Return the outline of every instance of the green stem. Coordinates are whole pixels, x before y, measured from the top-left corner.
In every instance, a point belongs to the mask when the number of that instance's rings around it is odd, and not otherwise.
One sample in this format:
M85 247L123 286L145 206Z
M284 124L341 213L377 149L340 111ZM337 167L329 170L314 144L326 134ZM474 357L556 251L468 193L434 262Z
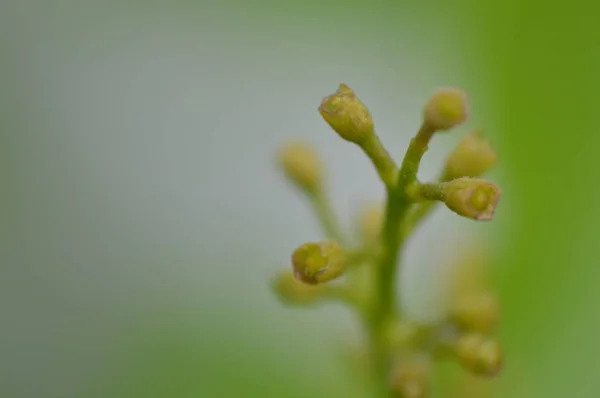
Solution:
M432 201L426 201L414 207L413 211L408 214L405 222L402 234L403 237L411 236L416 229L431 213L435 207L440 202Z
M370 135L369 139L362 143L360 145L375 167L380 178L388 188L395 186L398 167L381 142L376 134Z
M333 285L329 286L321 292L322 298L327 299L334 301L338 301L343 303L348 304L352 307L360 311L363 311L363 307L362 303L360 299L352 289L345 285Z
M382 233L382 245L383 251L377 269L376 289L378 293L369 327L377 371L381 376L385 377L390 360L384 337L384 331L389 322L398 317L398 311L396 303L396 277L399 266L399 255L403 242L400 226L404 221L413 201L408 192L409 186L417 181L417 175L421 159L428 148L428 144L435 131L424 124L411 142L403 160L401 169L397 174L397 184L387 186L387 199L385 217Z
M415 137L411 141L409 147L403 160L399 176L398 187L404 190L412 183L417 180L416 178L421 160L424 154L428 149L428 145L431 138L435 132L433 129L426 124L423 124Z
M378 305L379 317L383 320L394 314L396 309L395 304L396 302L395 297L396 277L398 257L401 245L400 234L400 224L409 207L410 203L406 200L407 198L400 194L400 190L396 188L387 191L387 202L382 236L383 240L383 252L380 260L378 277L379 307Z
M438 183L419 183L417 180L407 187L406 194L410 197L412 201L416 202L433 201L444 201L444 191L443 193L444 184Z
M352 249L346 250L346 254L348 259L349 266L355 266L360 265L363 263L376 260L380 254L379 247L377 246L366 245L358 249Z
M342 232L334 212L329 202L323 193L319 192L320 193L312 193L308 195L312 206L315 212L323 230L327 237L328 238L336 241L341 244L345 244L347 239Z
M415 206L413 210L408 214L405 222L403 231L402 236L406 237L411 235L422 222L432 213L435 208L440 203L437 201L426 201ZM443 173L438 179L438 183L443 183L449 180L446 173Z
M409 186L415 182L422 157L428 148L428 144L435 131L424 124L411 142L403 160L401 169L398 174L398 185L387 190L387 199L385 221L382 234L384 251L380 265L378 282L380 295L380 307L381 317L386 318L393 314L395 310L395 279L398 267L398 255L402 244L400 226L410 208L412 201L407 192Z

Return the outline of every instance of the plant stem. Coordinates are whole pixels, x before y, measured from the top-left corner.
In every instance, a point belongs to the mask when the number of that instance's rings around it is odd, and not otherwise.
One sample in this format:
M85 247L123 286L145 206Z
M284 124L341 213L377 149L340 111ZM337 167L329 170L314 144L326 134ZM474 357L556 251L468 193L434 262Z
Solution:
M416 176L418 172L421 159L424 154L428 149L428 145L431 138L435 132L433 129L426 124L423 124L416 135L411 141L403 160L399 176L398 188L405 189L408 185L416 180Z
M419 183L417 180L407 187L406 194L415 202L438 201L444 201L444 184L436 183Z
M378 283L380 295L379 306L380 317L385 318L393 314L395 310L395 298L396 274L398 267L398 255L402 244L401 240L400 227L409 209L412 202L406 191L409 186L416 180L420 162L434 131L424 124L411 142L403 160L401 169L398 174L398 182L396 186L388 187L385 220L382 235L384 251L380 264Z
M329 201L321 191L317 193L312 193L308 195L309 199L324 232L327 238L334 240L341 244L345 244L347 239L342 232L334 212Z
M396 277L399 266L399 256L403 241L400 227L405 219L413 201L407 191L408 187L416 181L419 165L423 155L426 151L430 139L435 131L424 124L410 143L397 176L397 184L387 185L387 198L384 224L381 236L383 252L377 267L376 290L378 294L375 300L372 317L370 321L369 328L375 364L377 372L381 377L386 378L390 359L384 336L386 328L389 322L399 317L396 301Z
M375 167L380 178L384 183L388 189L395 186L398 169L397 165L384 147L377 135L373 134L370 138L360 145Z
M407 216L404 226L402 234L403 237L411 236L416 229L433 210L438 203L439 202L433 201L429 201L416 205L414 208Z
M385 216L385 221L382 234L383 244L383 251L378 270L378 281L379 303L378 308L379 316L384 320L396 312L395 290L396 284L396 274L398 267L398 255L401 247L400 230L399 226L408 209L410 204L401 193L399 189L388 189Z
M407 216L404 226L402 236L405 237L410 236L414 231L433 211L440 202L434 201L426 201L415 206L413 210ZM449 179L445 172L437 179L439 183L447 182Z

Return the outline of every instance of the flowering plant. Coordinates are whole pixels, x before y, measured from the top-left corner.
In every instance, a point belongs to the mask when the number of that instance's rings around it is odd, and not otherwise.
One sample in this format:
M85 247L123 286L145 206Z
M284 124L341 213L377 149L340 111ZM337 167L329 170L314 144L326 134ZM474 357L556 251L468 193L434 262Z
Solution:
M427 396L432 361L451 357L468 371L483 377L495 376L501 368L502 358L500 347L493 335L498 323L499 305L492 292L469 264L463 268L448 308L448 317L432 324L420 324L401 315L397 304L396 277L404 244L415 229L439 202L460 216L477 221L491 221L502 194L497 185L480 177L497 163L496 153L480 131L475 131L465 136L449 156L438 180L434 182L421 182L417 176L421 160L435 134L444 133L463 123L467 118L470 109L464 91L452 88L438 89L425 104L421 126L411 141L400 165L395 162L377 136L372 117L368 109L348 86L341 84L335 93L323 99L318 109L321 116L341 138L358 146L370 159L386 189L386 200L384 208L371 211L364 215L361 227L361 243L353 245L338 225L327 198L323 176L323 165L315 149L305 143L296 142L285 146L279 154L279 163L285 174L308 198L327 235L327 240L304 243L291 254L291 269L273 278L273 288L281 300L289 305L308 306L331 300L340 301L356 309L366 332L369 370L383 396L417 398Z

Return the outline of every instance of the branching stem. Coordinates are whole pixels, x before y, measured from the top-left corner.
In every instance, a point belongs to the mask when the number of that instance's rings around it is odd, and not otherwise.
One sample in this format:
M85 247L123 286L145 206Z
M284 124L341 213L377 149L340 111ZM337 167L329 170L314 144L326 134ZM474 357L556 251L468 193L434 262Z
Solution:
M308 196L322 228L327 238L338 242L343 245L347 243L347 239L340 228L338 221L329 201L323 192L319 191L320 192L308 194Z
M410 185L416 182L420 162L427 149L434 130L424 124L411 142L403 160L396 184L387 186L387 194L385 220L381 234L382 244L382 255L377 265L376 289L377 293L373 307L373 313L369 321L369 328L374 358L377 368L384 372L388 368L389 358L384 336L387 324L400 316L396 303L396 278L399 267L399 256L403 242L401 226L405 220L413 202L407 191Z

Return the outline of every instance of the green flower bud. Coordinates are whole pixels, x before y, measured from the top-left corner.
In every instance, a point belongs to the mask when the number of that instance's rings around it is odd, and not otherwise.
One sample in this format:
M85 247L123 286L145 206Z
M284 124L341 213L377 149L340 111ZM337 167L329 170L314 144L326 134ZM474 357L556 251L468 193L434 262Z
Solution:
M385 209L382 204L373 204L364 208L360 215L359 224L359 229L360 237L364 242L369 243L375 242L379 237L383 224Z
M497 341L488 338L483 335L475 333L469 333L459 337L455 345L455 354L458 361L464 368L478 375L485 376L495 376L501 370L502 364L502 355L500 346Z
M451 316L453 320L457 325L465 330L487 334L493 331L499 323L500 311L498 300L495 296L488 291L481 292L463 295L458 297L453 307Z
M497 155L488 140L485 139L481 131L477 130L464 137L447 159L446 164L445 177L449 180L456 179L462 177L477 177L482 175L493 167L497 163L498 159Z
M437 90L427 102L424 109L424 123L433 130L438 131L445 131L457 126L462 123L467 119L469 110L468 100L466 94L461 90L453 88L443 88Z
M335 242L321 242L319 243L307 243L297 248L292 255L292 261L295 277L300 281L311 285L328 282L342 275L346 268L348 260L346 255L342 248Z
M412 358L405 362L401 361L392 369L391 380L391 389L395 397L402 398L423 398L428 396L428 387L430 376L430 368L425 358Z
M501 192L497 185L485 180L466 177L453 180L445 184L443 190L444 202L449 209L464 217L479 221L490 221L493 217L496 208L500 200Z
M391 320L384 325L382 333L382 338L386 341L388 346L393 350L402 351L417 343L421 339L419 326L411 322L403 320Z
M372 117L368 109L356 96L352 89L341 83L338 89L334 94L323 98L318 110L322 117L330 126L336 132L344 139L357 144L362 145L375 135Z
M290 180L294 182L303 189L309 192L313 193L319 190L322 184L323 168L322 162L315 148L305 143L297 142L289 144L281 149L278 158L279 163L285 174Z
M317 303L323 298L323 286L313 286L305 284L297 280L292 272L289 271L278 274L271 282L272 289L282 302L293 305L311 305Z
M489 268L489 249L485 243L480 241L476 241L471 243L457 252L454 248L454 253L447 258L453 258L448 264L448 277L451 297L448 299L454 302L462 296L475 295L490 291Z

